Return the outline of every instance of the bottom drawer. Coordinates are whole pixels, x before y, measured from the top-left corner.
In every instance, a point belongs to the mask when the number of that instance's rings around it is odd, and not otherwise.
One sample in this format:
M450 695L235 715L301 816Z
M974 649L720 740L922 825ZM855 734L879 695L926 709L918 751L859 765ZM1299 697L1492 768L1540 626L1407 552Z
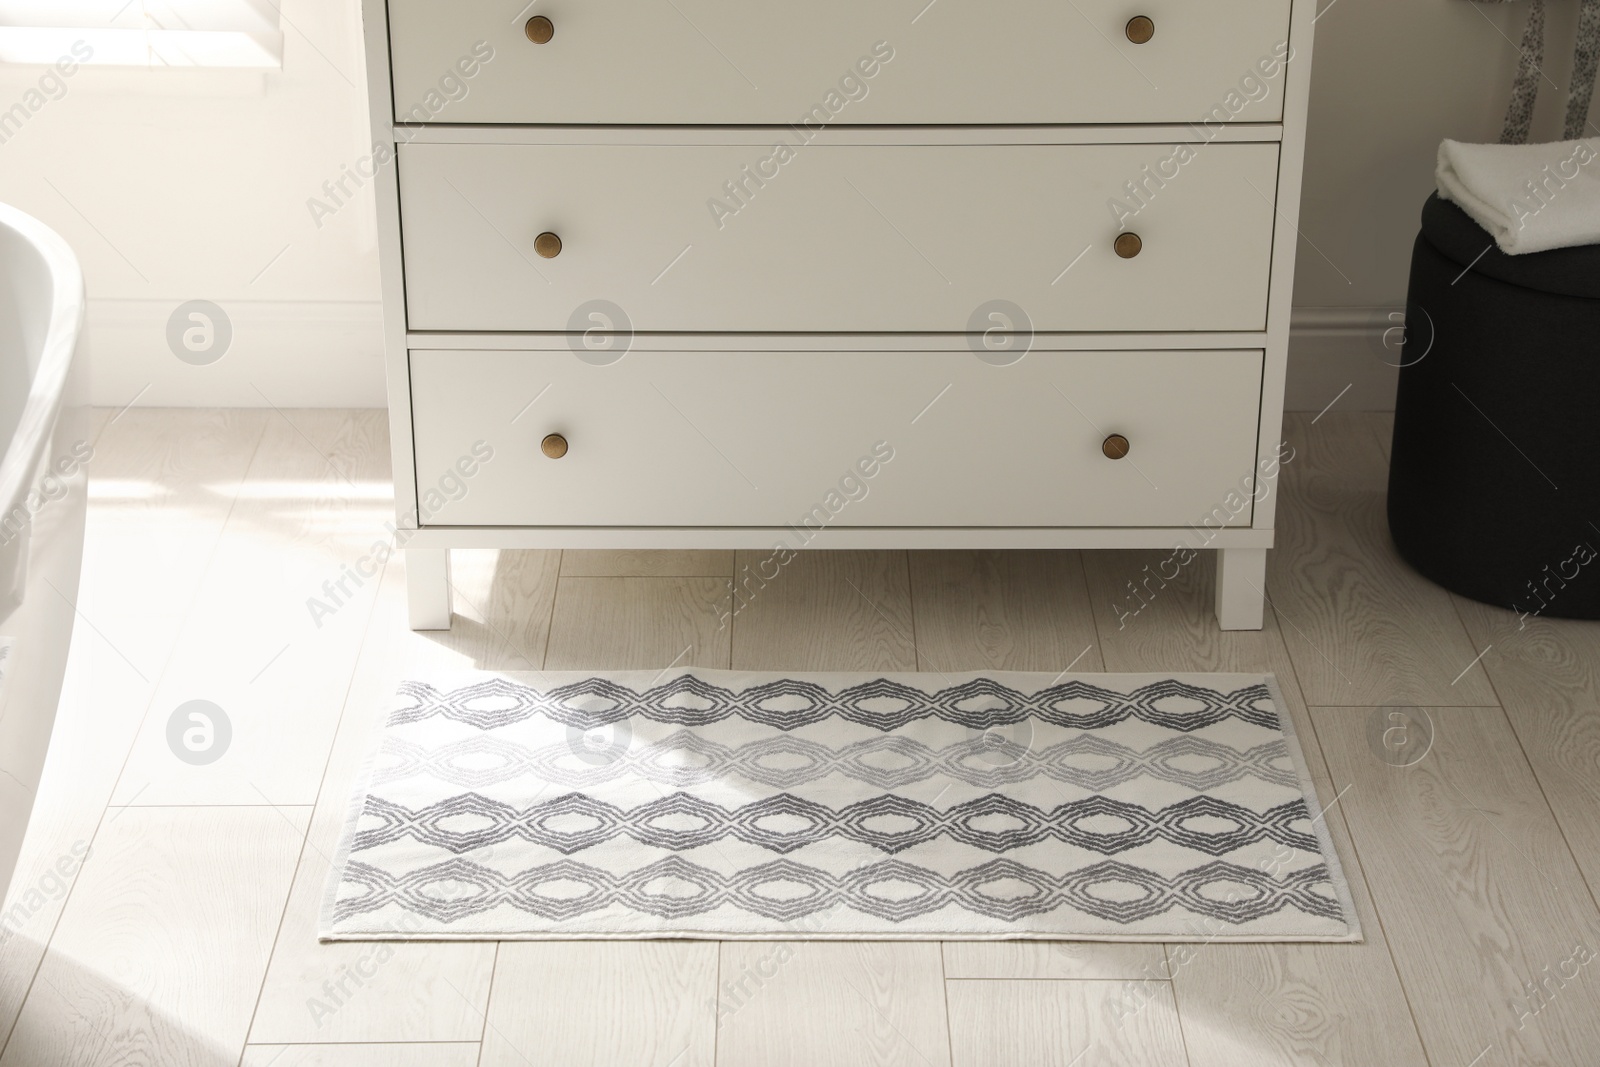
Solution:
M1182 526L1203 520L1248 527L1252 509L1223 506L1255 470L1263 355L1261 351L1031 352L1014 364L996 367L967 352L631 352L612 365L594 366L565 351L411 351L410 355L415 452L422 526L1074 526ZM565 454L550 459L540 445L554 434L565 440ZM1109 459L1105 442L1115 434L1127 440L1127 455Z

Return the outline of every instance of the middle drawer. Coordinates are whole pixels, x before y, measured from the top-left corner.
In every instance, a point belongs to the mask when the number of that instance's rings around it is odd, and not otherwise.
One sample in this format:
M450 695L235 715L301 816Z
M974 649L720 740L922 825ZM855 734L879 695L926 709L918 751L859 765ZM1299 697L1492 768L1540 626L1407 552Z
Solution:
M602 318L639 331L954 332L989 328L989 303L1000 299L1019 307L1035 331L1248 331L1265 326L1278 150L1276 143L932 146L794 144L795 136L769 146L410 144L399 152L408 323L415 330L567 331L591 329L590 303L610 302Z

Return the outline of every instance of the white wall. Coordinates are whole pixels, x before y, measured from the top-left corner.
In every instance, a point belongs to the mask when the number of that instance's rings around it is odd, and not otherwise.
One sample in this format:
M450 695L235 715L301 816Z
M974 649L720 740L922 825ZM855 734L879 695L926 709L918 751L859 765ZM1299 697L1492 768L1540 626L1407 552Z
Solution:
M357 0L283 0L284 62L282 72L84 67L66 81L67 94L44 105L0 147L0 198L44 220L67 237L83 261L89 293L95 401L102 404L164 404L381 406L384 398L373 199L370 190L317 228L305 202L370 148ZM166 343L167 320L177 306L192 299L207 299L222 307L234 326L231 347L216 363L196 367L176 358ZM0 112L17 102L40 78L40 68L0 66Z
M285 64L281 73L85 68L0 149L0 196L59 228L83 258L92 299L91 321L98 403L277 405L381 405L384 401L372 198L369 190L318 228L305 203L368 148L357 0L284 0ZM1375 337L1403 302L1410 251L1440 137L1487 141L1499 135L1526 4L1479 5L1459 0L1332 0L1318 20L1300 251L1296 281L1297 329L1291 364L1291 406L1316 409L1350 384L1341 406L1387 406L1393 384ZM165 325L176 306L191 299L211 299L231 317L235 337L225 357L207 367L186 365L169 351ZM1566 85L1575 2L1553 0L1547 74ZM38 69L0 66L0 111L17 101L39 75ZM1540 102L1536 137L1559 138L1563 94L1547 86Z
M1454 0L1324 0L1316 31L1306 166L1295 289L1295 332L1291 347L1291 407L1316 411L1351 384L1339 407L1391 406L1395 376L1379 336L1404 305L1411 249L1418 231L1421 205L1432 190L1437 145L1442 138L1482 142L1498 140L1518 55L1527 4L1479 4ZM1557 140L1562 136L1576 7L1575 0L1552 0L1547 10L1546 74L1535 119L1534 140Z

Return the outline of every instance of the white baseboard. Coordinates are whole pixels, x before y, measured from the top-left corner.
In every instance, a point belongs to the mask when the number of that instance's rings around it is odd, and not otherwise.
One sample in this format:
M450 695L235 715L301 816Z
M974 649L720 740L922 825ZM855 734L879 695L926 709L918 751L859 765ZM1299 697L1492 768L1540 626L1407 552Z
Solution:
M205 366L191 365L174 354L167 341L167 323L183 300L90 300L88 317L94 404L119 408L135 400L142 406L291 407L383 407L386 403L380 302L229 302L223 308L231 323L233 338L223 357ZM1290 411L1320 411L1337 397L1337 410L1393 410L1397 371L1383 361L1398 358L1383 346L1384 332L1394 326L1393 308L1296 308L1292 316L1286 406Z
M1286 410L1320 412L1337 398L1336 411L1393 411L1398 370L1393 364L1400 360L1393 344L1399 339L1402 308L1296 308L1292 312L1286 390Z
M343 302L233 301L220 303L233 331L231 341L221 357L206 365L192 365L177 356L168 343L168 322L184 300L90 300L87 315L93 403L118 408L136 400L140 406L270 407L383 407L386 403L380 301Z

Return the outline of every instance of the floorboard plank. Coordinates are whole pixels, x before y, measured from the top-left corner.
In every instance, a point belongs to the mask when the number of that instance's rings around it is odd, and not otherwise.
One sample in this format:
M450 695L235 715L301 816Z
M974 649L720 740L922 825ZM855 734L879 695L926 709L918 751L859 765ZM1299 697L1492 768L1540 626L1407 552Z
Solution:
M1600 622L1529 617L1524 621L1514 612L1457 598L1457 606L1475 643L1489 649L1482 662L1502 700L1507 716L1592 893L1600 898L1600 736Z
M94 1067L146 1063L175 1067L209 1067L238 1061L306 829L308 809L260 807L129 808L102 825L3 1056L3 1067Z
M812 942L726 942L721 945L721 980L719 984L717 1061L720 1067L808 1067L824 1063L840 1067L947 1067L950 1058L939 945L919 942Z
M1501 709L1426 708L1435 726L1432 748L1411 767L1390 767L1369 746L1367 730L1371 709L1315 708L1312 713L1334 781L1350 788L1342 806L1425 1048L1433 1064L1521 1065L1589 1062L1600 1040L1600 972L1593 962L1600 937L1600 915ZM1590 962L1572 962L1575 951Z
M1390 459L1394 428L1395 415L1394 411L1368 413L1368 420L1386 461Z
M1182 1067L1188 1063L1171 989L1165 982L1152 983L1142 991L1145 999L1129 1004L1123 983L1095 981L949 981L948 986L953 1067L1035 1067L1042 1064L1090 1064L1107 1067Z
M710 942L673 941L516 942L501 945L483 1044L482 1067L524 1067L531 1063L586 1067L632 1064L680 1067L712 1067L716 1046L717 944Z
M1109 550L1084 554L1086 577L1100 638L1099 653L1107 671L1263 671L1271 668L1277 623L1269 610L1263 631L1220 631L1212 612L1214 561L1201 554L1181 566L1170 550Z
M564 553L540 551L506 551L499 553L485 620L488 642L482 665L485 669L515 671L542 669L548 646L560 571Z
M252 1045L247 1048L240 1067L478 1067L479 1044L469 1043L270 1045Z
M663 669L690 666L727 668L731 634L720 622L727 617L729 596L727 579L663 577L584 577L560 579L546 660L548 670L627 669Z
M735 553L731 550L572 550L562 552L561 573L563 577L711 577L732 578L734 571Z
M1087 979L1139 981L1165 979L1165 956L1162 945L1156 943L1071 941L952 941L943 943L943 959L946 976L951 979Z
M1497 699L1480 671L1463 672L1478 655L1455 613L1448 594L1404 565L1391 545L1386 516L1387 463L1367 416L1329 414L1313 427L1305 416L1290 416L1286 431L1295 455L1283 463L1276 549L1270 552L1267 587L1308 701L1317 706L1425 705L1494 706Z
M739 574L754 573L758 578L734 591L735 615L730 624L733 635L733 666L741 670L838 671L917 670L917 662L907 561L905 552L813 551L796 553L773 578L758 585L766 553L740 552Z
M323 778L305 847L265 977L249 1038L254 1044L355 1042L478 1041L494 962L494 944L481 942L317 942L320 907L354 784L400 681L409 676L473 668L479 633L458 625L450 631L417 633L407 627L403 561L397 558L383 576L372 623L338 725L338 732ZM345 990L323 988L343 981Z
M238 495L205 578L190 608L164 681L160 686L112 798L115 804L271 803L305 805L313 804L338 714L369 619L379 571L387 554L392 506L386 425L382 412L323 411L273 412L249 472L235 490ZM174 749L171 721L182 705L199 699L221 707L232 736L217 727L213 740L222 754L214 762L190 763Z
M1074 662L1076 671L1099 670L1095 621L1087 596L1080 552L918 551L910 554L917 652L921 669L954 672L968 670L1061 670Z

